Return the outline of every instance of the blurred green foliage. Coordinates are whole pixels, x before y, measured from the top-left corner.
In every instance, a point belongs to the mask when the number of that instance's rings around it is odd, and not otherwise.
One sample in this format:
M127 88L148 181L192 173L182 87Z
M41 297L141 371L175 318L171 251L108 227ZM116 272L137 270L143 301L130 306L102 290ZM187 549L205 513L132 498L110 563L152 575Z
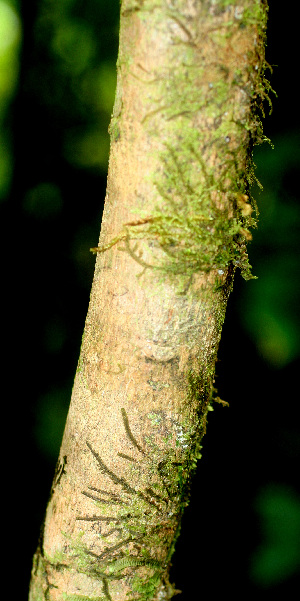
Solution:
M116 41L118 36L116 2L111 3L110 10L106 12L106 3L94 0L88 0L83 4L77 0L41 0L38 6L38 13L35 23L35 32L36 52L41 54L45 61L37 61L31 73L31 85L37 87L41 102L45 103L59 120L63 119L63 154L68 161L80 168L94 167L106 171L108 162L109 138L107 128L112 110L116 81L116 62L107 43L109 35L115 37ZM101 24L100 20L104 10L108 19Z
M261 543L256 550L252 558L252 563L250 571L251 577L255 583L264 587L275 586L300 571L300 497L295 492L285 485L273 484L267 484L258 494L255 504L255 508L261 524Z
M250 283L244 291L240 306L240 315L243 326L255 344L262 358L275 368L282 368L300 356L300 321L299 317L300 291L299 279L300 269L299 239L300 229L300 208L297 179L296 175L300 162L300 146L298 133L288 132L274 138L274 149L265 145L255 151L258 179L263 182L263 191L257 193L257 197L260 214L258 230L254 232L254 240L250 247L250 254L257 266L255 270L258 280Z
M6 197L10 186L13 168L13 161L11 143L11 137L7 121L9 106L15 92L17 86L19 69L19 59L21 36L21 22L17 10L17 2L11 1L0 0L0 202Z
M23 207L27 214L38 220L51 219L51 217L57 216L62 210L63 206L63 200L59 187L52 182L42 182L31 188L25 193Z

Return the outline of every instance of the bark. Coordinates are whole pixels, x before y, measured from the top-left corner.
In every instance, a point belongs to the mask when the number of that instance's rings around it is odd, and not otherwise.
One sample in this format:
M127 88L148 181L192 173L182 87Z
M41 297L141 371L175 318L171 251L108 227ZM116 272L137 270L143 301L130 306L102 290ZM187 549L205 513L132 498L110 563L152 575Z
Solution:
M260 0L176 0L122 0L116 100L110 128L111 146L107 191L93 286L73 393L40 545L34 559L29 601L83 600L114 601L170 599L176 592L167 577L183 511L188 502L190 481L201 451L201 441L206 428L207 414L214 399L214 370L221 329L236 267L250 278L246 249L255 206L248 190L253 179L252 146L263 137L257 107L267 95L264 54L266 7Z

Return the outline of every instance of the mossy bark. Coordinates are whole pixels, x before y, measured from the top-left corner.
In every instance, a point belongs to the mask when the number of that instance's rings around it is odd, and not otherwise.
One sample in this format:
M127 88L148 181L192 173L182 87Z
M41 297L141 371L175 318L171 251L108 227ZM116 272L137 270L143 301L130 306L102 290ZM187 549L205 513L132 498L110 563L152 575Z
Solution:
M258 0L217 1L209 0L122 0L116 100L110 128L111 146L107 192L93 285L77 372L57 469L46 514L43 537L34 560L29 601L95 600L116 601L170 599L175 592L168 579L170 560L180 528L181 515L189 497L189 485L200 451L208 412L214 396L214 367L227 303L236 266L249 278L246 249L254 206L249 190L253 177L252 146L263 137L257 108L267 96L264 55L266 4Z

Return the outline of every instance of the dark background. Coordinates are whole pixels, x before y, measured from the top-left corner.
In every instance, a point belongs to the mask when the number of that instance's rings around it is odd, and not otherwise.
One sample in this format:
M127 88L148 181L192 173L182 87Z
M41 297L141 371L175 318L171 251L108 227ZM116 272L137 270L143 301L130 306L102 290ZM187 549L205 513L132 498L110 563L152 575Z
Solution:
M71 393L89 299L95 259L88 249L97 244L105 191L109 141L107 130L113 103L118 36L119 5L117 0L29 0L23 2L0 0L0 194L2 261L2 422L4 526L10 527L4 541L8 569L14 572L13 598L26 600L32 560L49 493ZM256 193L260 214L259 227L248 250L256 279L245 283L238 274L227 312L219 355L216 382L220 396L231 404L228 409L217 405L210 418L190 504L183 521L182 532L173 561L173 579L182 591L181 601L227 595L238 600L247 594L256 599L292 598L300 583L300 489L299 474L300 440L298 376L300 367L299 308L299 236L300 210L298 184L299 169L298 28L298 21L282 3L270 1L267 60L275 68L270 80L279 97L273 97L273 114L265 119L265 134L272 139L274 150L266 143L255 151L257 174L265 189Z

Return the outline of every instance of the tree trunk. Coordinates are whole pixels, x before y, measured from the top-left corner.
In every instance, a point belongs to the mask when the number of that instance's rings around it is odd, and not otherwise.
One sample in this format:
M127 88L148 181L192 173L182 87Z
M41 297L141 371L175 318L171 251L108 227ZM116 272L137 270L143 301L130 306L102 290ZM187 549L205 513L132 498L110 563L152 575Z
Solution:
M68 417L40 544L33 567L29 601L56 600L124 601L170 599L176 592L169 582L168 573L184 507L188 504L190 480L201 452L201 441L206 428L207 414L214 399L214 368L225 310L236 267L240 267L245 277L251 277L246 252L255 207L248 190L253 179L252 146L263 138L257 108L267 96L264 54L266 6L262 0L122 0L116 100L110 128L111 144L107 191L92 292Z

